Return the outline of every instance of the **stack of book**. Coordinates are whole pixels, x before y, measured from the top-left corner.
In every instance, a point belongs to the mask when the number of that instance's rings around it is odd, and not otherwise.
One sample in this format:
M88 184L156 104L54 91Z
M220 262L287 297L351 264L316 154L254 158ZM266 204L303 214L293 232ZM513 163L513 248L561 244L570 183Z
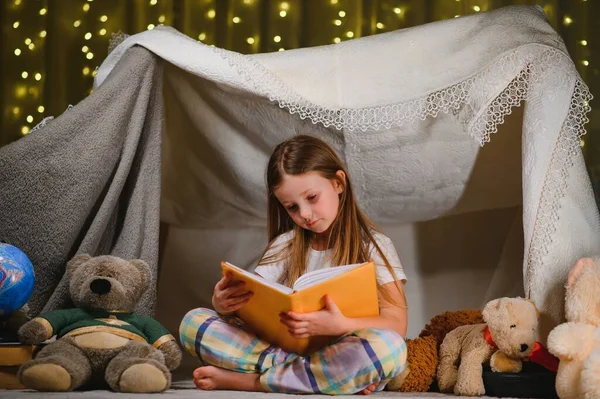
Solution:
M33 354L34 346L30 345L23 345L17 342L4 342L0 341L0 389L23 389L25 388L19 381L17 377L17 372L20 366L31 359Z

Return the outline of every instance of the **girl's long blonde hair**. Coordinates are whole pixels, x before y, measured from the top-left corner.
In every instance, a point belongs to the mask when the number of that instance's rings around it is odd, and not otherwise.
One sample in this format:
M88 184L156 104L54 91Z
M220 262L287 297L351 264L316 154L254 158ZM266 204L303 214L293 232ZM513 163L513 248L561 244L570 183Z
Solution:
M369 243L376 249L394 278L399 291L403 294L396 275L388 260L373 236L373 232L377 230L373 224L360 210L356 203L349 174L333 149L320 139L306 135L299 135L279 144L271 155L267 169L268 213L268 244L265 254L269 249L277 236L294 229L293 238L279 250L263 258L259 264L264 265L285 260L286 269L279 282L290 287L306 271L307 255L311 240L314 233L295 224L273 192L281 183L285 175L299 175L309 172L317 172L324 178L338 181L344 188L340 196L338 214L331 226L326 248L332 248L331 262L333 266L361 263L369 261ZM394 302L378 283L379 293L390 303ZM342 170L347 178L342 179L337 172Z

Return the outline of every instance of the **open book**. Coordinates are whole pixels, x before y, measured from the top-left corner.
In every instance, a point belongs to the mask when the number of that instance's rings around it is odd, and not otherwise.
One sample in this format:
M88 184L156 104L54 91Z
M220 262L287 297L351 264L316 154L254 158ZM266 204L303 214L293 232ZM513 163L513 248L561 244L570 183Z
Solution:
M304 339L294 339L280 320L279 313L290 311L305 313L321 310L325 307L324 296L329 295L346 317L370 317L379 315L379 310L375 270L373 262L320 269L305 274L299 278L291 288L266 280L260 276L223 261L221 265L223 273L231 272L234 279L245 281L247 290L255 292L249 302L237 312L238 316L262 339L287 351L304 355L319 349L337 337L312 337Z

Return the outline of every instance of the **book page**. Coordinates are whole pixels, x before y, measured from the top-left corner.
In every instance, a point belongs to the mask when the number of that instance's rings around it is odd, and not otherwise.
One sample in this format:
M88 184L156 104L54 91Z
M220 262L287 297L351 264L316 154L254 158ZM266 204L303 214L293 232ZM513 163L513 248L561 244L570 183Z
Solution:
M238 275L242 275L260 284L268 286L287 294L291 294L293 291L293 289L278 283L269 281L256 274L249 272L246 270L236 266L228 262L223 262L226 266L237 272Z
M353 264L349 265L325 268L316 270L305 274L298 278L295 282L293 287L295 291L299 291L313 286L323 281L329 280L334 277L361 266L365 265L367 263L362 263L358 264Z

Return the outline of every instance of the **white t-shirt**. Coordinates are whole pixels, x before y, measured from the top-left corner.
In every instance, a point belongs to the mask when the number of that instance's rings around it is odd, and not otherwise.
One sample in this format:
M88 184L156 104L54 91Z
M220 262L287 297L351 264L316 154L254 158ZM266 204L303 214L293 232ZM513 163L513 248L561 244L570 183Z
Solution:
M405 274L397 252L391 240L386 236L377 232L373 232L374 239L384 254L390 265L393 269L399 281L405 283L407 279ZM314 271L318 269L331 267L331 249L319 251L309 247L307 259L307 267L306 272ZM387 268L382 258L376 248L370 243L369 248L370 259L375 263L377 281L381 285L394 281L394 277ZM253 271L269 281L277 282L285 270L285 265L283 261L260 265ZM265 254L265 257L275 254L282 249L285 245L294 235L293 230L279 235Z

